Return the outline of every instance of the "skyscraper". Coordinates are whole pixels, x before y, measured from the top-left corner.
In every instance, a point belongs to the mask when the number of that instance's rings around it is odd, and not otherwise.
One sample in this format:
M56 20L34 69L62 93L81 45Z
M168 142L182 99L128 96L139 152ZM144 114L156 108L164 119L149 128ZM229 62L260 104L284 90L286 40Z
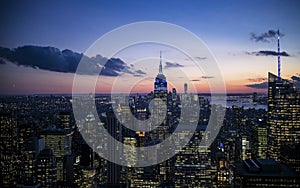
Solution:
M34 128L35 127L30 124L19 124L17 130L17 148L18 153L17 156L18 158L16 167L17 173L17 180L18 184L22 183L26 185L33 185L36 183L35 170L35 163L36 157L40 151L41 150L43 149L43 140L34 135Z
M184 93L187 94L188 92L188 84L186 83L184 83Z
M159 72L155 79L154 86L154 96L157 97L162 98L167 97L167 83L166 78L162 71L162 57L160 52L160 57Z
M258 125L256 133L255 137L256 135L257 137L257 156L260 158L266 159L264 158L266 158L267 148L267 129L266 125L262 124L261 124L259 125Z
M57 185L57 179L56 162L56 158L51 149L47 148L40 152L37 158L36 168L37 170L36 174L37 176L37 181L42 184L43 187L56 187Z
M268 78L268 121L270 130L269 145L269 156L274 159L278 161L279 160L281 147L285 145L292 145L300 143L300 92L296 88L294 84L284 79L280 79L272 73L269 73Z
M270 132L269 145L270 147L269 152L269 156L279 161L281 153L283 147L300 143L300 92L293 83L290 82L281 78L280 49L280 34L278 29L277 37L278 45L278 77L271 73L268 74L268 116Z
M0 113L0 126L1 130L0 137L0 157L1 155L0 162L1 160L0 173L1 178L0 181L0 187L12 187L16 185L16 181L15 177L16 173L15 167L14 165L16 161L16 153L17 145L16 141L17 135L16 122L13 118L11 114L4 113Z
M60 112L58 116L59 126L59 127L63 129L68 130L71 128L73 128L75 127L71 127L71 113L66 111L62 111L64 112Z
M45 147L47 148L51 148L53 153L54 154L56 158L57 174L57 179L58 183L63 182L64 180L64 171L63 167L64 159L65 155L67 155L71 154L71 136L63 129L52 128L48 128L41 131L41 137L43 137L45 141Z
M120 123L116 117L115 116L113 111L109 111L105 114L107 114L107 129L111 136L115 139L119 141L122 141L122 127ZM107 181L110 186L118 184L120 181L121 166L110 161L107 161L107 176L108 180ZM112 143L110 143L111 148L109 148L110 156L117 157L118 157L117 154L118 152L114 150L119 150L116 145L115 146L113 141Z

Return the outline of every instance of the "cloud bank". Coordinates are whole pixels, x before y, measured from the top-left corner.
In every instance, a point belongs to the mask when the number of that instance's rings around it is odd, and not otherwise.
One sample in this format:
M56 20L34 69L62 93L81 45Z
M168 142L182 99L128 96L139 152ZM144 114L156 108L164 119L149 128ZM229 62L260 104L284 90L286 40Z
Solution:
M263 83L253 84L245 85L248 87L258 89L267 89L268 87L268 82L261 82Z
M140 70L134 70L133 67L129 67L125 62L118 58L112 58L108 59L99 55L94 56L96 57L88 57L81 53L74 52L70 50L66 49L61 51L57 48L48 46L49 47L31 46L28 45L12 49L0 47L0 59L1 64L5 64L5 61L9 61L17 65L31 67L36 69L37 68L50 71L66 73L75 73L81 60L83 67L80 72L76 73L90 75L95 75L99 74L100 69L102 68L100 75L105 76L111 76L113 77L118 76L123 73L126 73L134 75L141 75L146 74Z
M277 37L278 31L271 29L266 32L259 34L258 34L251 32L250 35L250 40L252 40L256 42L269 42L276 37ZM280 32L279 31L279 35L280 37L284 36L284 34Z
M176 63L169 62L165 62L166 65L164 67L165 69L172 68L181 67L185 67L183 65Z
M254 82L264 81L264 82L252 84L246 85L248 87L258 89L267 89L268 87L268 82L263 80L268 80L265 78L258 78L256 79L247 79L250 81L252 80ZM295 84L296 88L300 89L300 77L296 76L292 76L291 78L291 82Z
M201 78L206 79L215 78L212 76L201 76Z
M247 52L245 53L249 55L262 56L277 56L278 54L279 53L275 51L263 50L262 51L252 52ZM290 57L291 55L284 51L282 52L280 52L280 54L281 56Z

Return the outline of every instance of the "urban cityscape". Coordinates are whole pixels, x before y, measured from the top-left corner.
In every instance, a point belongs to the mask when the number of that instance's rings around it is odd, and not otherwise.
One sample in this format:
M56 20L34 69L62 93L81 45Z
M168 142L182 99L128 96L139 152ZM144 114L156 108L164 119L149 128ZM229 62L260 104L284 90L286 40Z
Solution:
M227 88L227 93L213 93L208 89L213 86L202 81L217 78L213 75L196 75L189 66L177 60L171 61L172 49L155 45L151 47L138 46L134 49L149 50L155 57L148 60L155 73L150 73L134 64L139 55L129 57L131 51L107 59L103 54L90 56L67 49L63 50L54 47L35 44L20 45L16 48L9 46L14 43L1 35L0 42L0 80L1 85L0 100L0 163L0 187L15 187L26 188L53 187L138 188L225 187L300 187L300 93L299 54L291 55L282 49L290 49L285 42L285 36L288 30L282 27L260 34L250 33L250 39L256 45L260 42L266 42L274 49L249 52L243 52L242 56L258 58L267 58L272 69L262 68L262 74L255 70L245 70L242 75L252 71L256 78L248 78L237 91L230 73L224 73L224 82ZM95 78L104 80L93 83L94 91L81 87L80 92L74 93L76 84L72 76L77 74L85 87L92 78L77 72L82 60L93 63L90 68ZM186 79L174 78L177 74L176 70L181 70L186 68L190 71ZM113 94L111 85L116 84L114 78L120 78L122 88ZM128 82L136 82L130 93L122 92L124 88L129 88ZM211 57L197 56L199 62L208 61ZM101 72L95 76L95 67L102 67ZM294 57L298 61L295 65L293 60L286 60ZM222 69L222 58L217 57ZM145 150L156 146L156 150ZM9 3L2 3L7 8ZM223 99L225 103L217 101ZM258 68L264 65L258 64Z

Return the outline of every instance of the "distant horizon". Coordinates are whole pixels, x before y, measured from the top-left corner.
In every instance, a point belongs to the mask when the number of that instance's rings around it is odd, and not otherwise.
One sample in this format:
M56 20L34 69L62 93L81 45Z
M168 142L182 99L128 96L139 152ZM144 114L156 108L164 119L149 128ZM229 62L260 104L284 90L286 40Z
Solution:
M0 94L0 96L26 96L43 95L71 95L69 96L76 95L91 95L89 94L98 95L129 95L146 95L152 93L150 92L148 93L79 93L75 94L69 93L37 93L25 94L27 93L21 94ZM226 96L235 95L253 95L253 93L257 93L259 95L265 95L268 93L266 92L253 92L251 93L213 93L213 95L228 95ZM205 96L212 95L212 93L187 93L190 94L196 94L201 96L201 95ZM177 94L185 94L182 92L177 92ZM168 91L168 93L170 92L172 91Z

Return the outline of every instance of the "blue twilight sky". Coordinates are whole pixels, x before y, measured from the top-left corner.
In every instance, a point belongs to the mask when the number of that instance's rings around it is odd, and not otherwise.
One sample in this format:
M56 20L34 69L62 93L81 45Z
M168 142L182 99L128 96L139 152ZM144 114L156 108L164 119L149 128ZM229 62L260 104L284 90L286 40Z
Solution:
M278 0L260 1L155 1L109 1L86 1L0 1L0 46L10 48L26 45L49 46L57 47L61 50L68 49L78 52L84 52L102 35L122 25L140 21L161 21L173 23L183 27L194 33L204 41L217 59L223 72L228 91L235 92L255 91L244 85L260 83L254 79L262 80L267 77L268 70L276 73L276 56L256 56L248 54L262 50L276 51L276 40L269 42L256 42L250 39L250 33L252 32L258 35L271 29L278 30L285 34L281 43L282 50L288 53L291 57L283 57L283 77L288 78L294 75L299 76L300 70L300 1L293 1L289 0L283 1ZM70 92L70 86L73 75L40 70L32 70L26 67L20 67L13 65L0 65L3 72L6 76L5 91L1 93ZM52 89L43 88L42 81L34 83L34 80L43 80L52 84ZM50 80L48 76L53 77L65 78L65 84L56 79ZM127 53L126 58L134 58L134 54L129 57ZM153 50L153 56L158 50ZM180 62L184 67L184 62ZM12 72L7 73L8 69ZM28 88L24 89L27 84Z

